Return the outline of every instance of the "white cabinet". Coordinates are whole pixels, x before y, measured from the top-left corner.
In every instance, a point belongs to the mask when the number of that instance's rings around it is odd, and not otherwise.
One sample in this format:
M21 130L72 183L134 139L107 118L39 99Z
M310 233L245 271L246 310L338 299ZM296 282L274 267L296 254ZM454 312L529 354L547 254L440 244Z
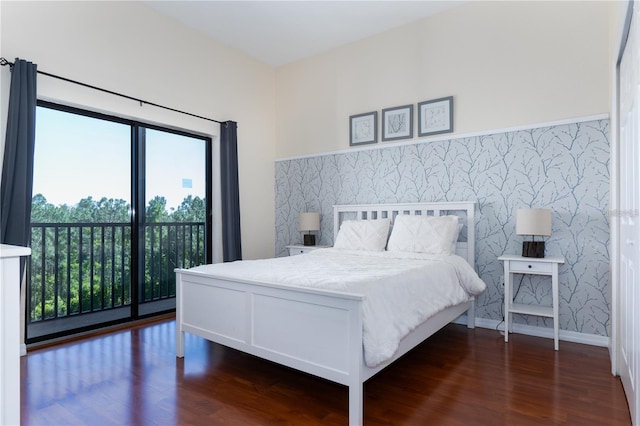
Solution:
M1 244L0 249L0 377L0 425L20 425L20 257L30 255L31 251L29 248Z
M534 258L524 257L516 255L504 255L497 258L504 263L504 289L505 323L505 342L508 342L508 337L512 320L512 314L514 313L547 317L552 318L554 326L554 349L558 351L559 345L559 308L558 269L559 265L565 262L563 258L557 257ZM552 294L552 306L545 306L514 303L513 282L513 278L514 274L525 274L549 276L551 278Z

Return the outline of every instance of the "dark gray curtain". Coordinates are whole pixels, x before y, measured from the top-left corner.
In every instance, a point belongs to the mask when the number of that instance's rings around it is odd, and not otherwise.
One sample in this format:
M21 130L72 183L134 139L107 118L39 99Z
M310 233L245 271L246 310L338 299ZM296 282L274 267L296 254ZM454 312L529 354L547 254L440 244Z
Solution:
M222 230L223 258L224 262L229 262L242 259L240 224L239 192L238 175L237 132L237 123L233 121L228 121L220 125L221 194L222 216Z
M0 241L5 244L28 246L30 237L30 222L33 176L33 167L35 136L36 92L37 65L17 58L11 70L11 80L1 184L0 189Z

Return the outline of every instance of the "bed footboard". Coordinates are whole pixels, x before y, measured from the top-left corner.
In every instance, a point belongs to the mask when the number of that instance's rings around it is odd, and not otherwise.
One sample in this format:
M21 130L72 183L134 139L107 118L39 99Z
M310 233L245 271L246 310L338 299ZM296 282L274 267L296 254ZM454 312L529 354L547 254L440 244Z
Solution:
M214 278L183 270L177 270L176 345L176 356L184 357L184 333L188 332L218 343L339 383L349 386L350 424L362 424L362 368L362 296L357 295L265 284Z

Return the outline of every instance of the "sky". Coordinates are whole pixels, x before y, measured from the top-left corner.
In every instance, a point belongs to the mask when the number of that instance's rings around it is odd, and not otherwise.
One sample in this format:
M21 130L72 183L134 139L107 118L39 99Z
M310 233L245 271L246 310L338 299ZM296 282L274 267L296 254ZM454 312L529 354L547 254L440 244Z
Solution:
M42 194L53 205L75 205L82 199L90 196L98 200L102 197L124 199L131 205L131 177L130 126L64 112L38 106L36 118L36 133L33 194ZM147 129L147 144L146 201L157 195L166 197L168 208L176 208L188 194L205 198L205 144L203 140Z

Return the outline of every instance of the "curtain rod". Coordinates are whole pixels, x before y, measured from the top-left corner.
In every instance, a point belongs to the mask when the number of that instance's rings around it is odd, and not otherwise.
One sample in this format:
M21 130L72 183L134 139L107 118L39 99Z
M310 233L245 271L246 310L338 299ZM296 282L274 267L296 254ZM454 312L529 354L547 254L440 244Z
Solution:
M221 124L225 124L225 122L220 121L173 108L161 105L123 94L74 80L64 77L38 70L37 73L40 74L89 88L131 100L139 102L141 106L144 104L168 110L182 114L205 120ZM11 70L15 63L10 62L3 57L0 57L0 66L9 66Z

